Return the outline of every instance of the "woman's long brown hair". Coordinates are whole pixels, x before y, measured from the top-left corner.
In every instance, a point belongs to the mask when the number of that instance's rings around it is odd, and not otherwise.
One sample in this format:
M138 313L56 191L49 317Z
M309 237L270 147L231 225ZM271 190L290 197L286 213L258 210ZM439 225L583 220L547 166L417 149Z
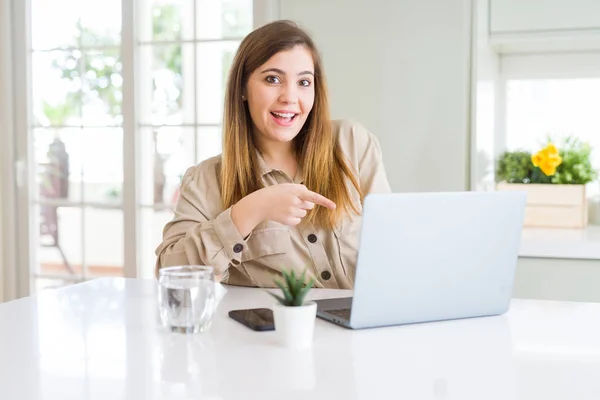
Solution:
M346 213L359 213L358 206L352 200L349 183L356 189L362 202L364 197L354 171L345 159L340 147L333 136L328 103L326 82L319 54L310 36L291 21L277 21L263 26L250 33L241 43L234 59L229 73L225 98L223 129L224 133L222 163L220 178L223 205L225 209L230 207L249 194L264 187L257 168L256 148L252 136L252 123L248 108L242 97L244 89L251 74L278 52L288 50L300 45L306 47L312 54L314 65L315 98L313 107L303 127L294 140L294 145L298 159L304 172L304 185L310 190L320 194L334 201L338 207L333 211L317 206L303 219L303 223L312 223L324 228L333 228Z

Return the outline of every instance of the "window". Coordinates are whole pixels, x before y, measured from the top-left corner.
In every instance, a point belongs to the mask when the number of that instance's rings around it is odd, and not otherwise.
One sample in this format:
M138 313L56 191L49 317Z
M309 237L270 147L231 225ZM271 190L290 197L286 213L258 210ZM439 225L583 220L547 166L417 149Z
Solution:
M589 143L593 147L592 162L595 168L600 169L600 111L600 78L592 78L566 79L507 79L506 84L506 112L505 133L506 147L510 150L523 149L535 152L550 138L558 143L567 136L571 135ZM590 195L597 193L598 187L597 183L589 185Z
M155 260L154 251L161 240L163 227L172 217L172 210L177 200L180 181L187 168L221 152L221 128L225 82L234 55L241 40L252 28L252 0L178 0L145 0L142 7L145 13L140 23L140 59L144 61L139 64L140 145L143 149L140 170L141 259L144 276L152 275Z
M123 205L120 197L123 187L123 136L121 32L121 0L111 0L103 2L63 0L48 1L31 0L31 59L32 105L30 127L30 142L33 158L30 162L36 182L31 191L30 215L34 228L31 242L38 250L32 252L32 274L38 287L54 286L95 276L122 275L124 262Z
M163 226L172 216L180 180L187 168L221 152L221 124L225 81L234 55L241 40L252 28L252 0L67 0L30 0L31 42L28 50L31 69L31 91L28 149L21 156L28 160L29 170L34 171L35 184L28 189L29 202L24 220L31 221L30 242L30 270L35 288L59 286L97 276L124 275L125 249L136 247L137 265L128 267L138 276L152 276L154 267L154 250L161 240ZM137 190L131 199L123 197L125 176L130 176L133 170ZM136 15L135 38L122 27L122 13ZM134 213L137 228L134 237L126 236L124 226ZM123 100L127 95L133 102L137 115L125 114ZM129 85L124 69L133 65L135 85ZM123 144L135 134L135 148L131 149ZM135 48L134 54L125 54L124 48Z

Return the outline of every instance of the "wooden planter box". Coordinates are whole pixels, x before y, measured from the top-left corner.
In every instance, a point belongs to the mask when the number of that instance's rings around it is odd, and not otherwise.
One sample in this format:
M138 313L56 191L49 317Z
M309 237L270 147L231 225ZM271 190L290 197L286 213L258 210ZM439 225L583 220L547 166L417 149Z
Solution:
M587 203L585 185L536 184L518 184L498 183L497 190L508 190L525 191L527 194L527 204L524 225L525 227L548 228L586 228L588 219L587 210Z

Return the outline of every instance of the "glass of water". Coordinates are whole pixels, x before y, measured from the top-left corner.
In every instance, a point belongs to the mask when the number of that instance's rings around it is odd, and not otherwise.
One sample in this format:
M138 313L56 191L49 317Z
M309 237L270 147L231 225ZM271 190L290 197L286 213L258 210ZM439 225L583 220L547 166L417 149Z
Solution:
M215 281L213 267L207 266L174 266L159 269L158 292L158 304L163 326L174 332L187 333L203 332L209 329L212 322L215 306Z

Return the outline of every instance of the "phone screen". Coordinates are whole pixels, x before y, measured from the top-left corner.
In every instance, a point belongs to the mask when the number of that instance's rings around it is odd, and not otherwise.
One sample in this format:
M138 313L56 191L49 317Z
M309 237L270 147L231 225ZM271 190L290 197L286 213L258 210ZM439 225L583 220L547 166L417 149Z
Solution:
M229 316L233 319L254 330L261 331L274 330L273 310L266 308L257 308L255 309L233 310L229 312Z

